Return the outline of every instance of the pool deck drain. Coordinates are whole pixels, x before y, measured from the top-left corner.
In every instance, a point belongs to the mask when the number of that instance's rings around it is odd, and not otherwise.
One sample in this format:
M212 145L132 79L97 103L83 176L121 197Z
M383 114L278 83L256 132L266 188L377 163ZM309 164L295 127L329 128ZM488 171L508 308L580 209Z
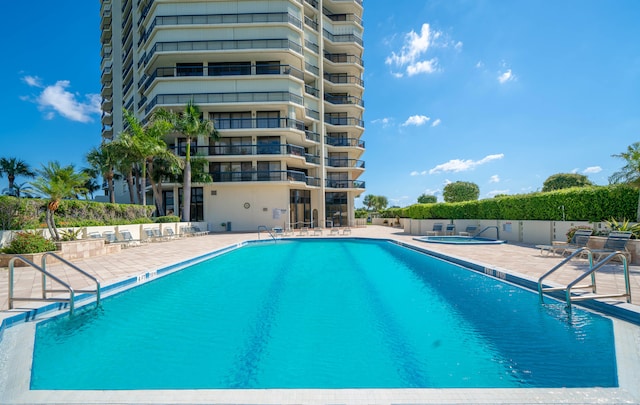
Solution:
M594 403L638 403L640 398L634 398L625 390L604 388L568 389L352 389L330 390L262 390L96 391L31 391L11 394L9 399L0 384L0 404L51 403L244 403L248 404L341 403L363 404L410 403ZM258 238L257 232L245 233L222 233L148 244L123 250L119 253L75 261L76 265L98 277L102 285L107 285L193 258L222 248ZM361 237L392 240L487 266L493 269L503 269L533 280L561 261L561 257L539 256L539 249L509 243L498 245L463 245L427 244L412 239L416 236L404 233L402 229L379 226L370 226L363 228L353 228L351 237ZM38 297L40 293L40 275L30 269L17 269L14 289L16 296ZM0 321L41 305L37 302L20 302L21 309L8 310L8 270L0 267ZM615 265L610 270L598 275L598 288L602 291L624 291L624 282ZM640 314L640 266L630 266L632 305L626 304ZM88 286L85 280L54 264L49 267L77 288ZM569 265L565 272L551 281L566 284L583 271L583 265ZM638 327L627 337L632 347L640 342ZM3 367L4 356L0 350L0 371ZM303 236L302 238L330 237L325 231L323 236ZM635 362L637 375L640 362Z

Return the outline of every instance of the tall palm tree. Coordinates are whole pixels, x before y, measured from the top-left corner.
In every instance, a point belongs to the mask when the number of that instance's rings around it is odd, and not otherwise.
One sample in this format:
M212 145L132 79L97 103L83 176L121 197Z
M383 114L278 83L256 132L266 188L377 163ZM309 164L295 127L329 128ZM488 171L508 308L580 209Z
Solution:
M640 142L636 142L627 147L627 151L617 154L611 156L623 159L627 162L626 163L621 170L612 174L609 178L609 182L613 184L622 183L626 183L632 186L632 187L640 189ZM636 222L640 222L640 195L639 197Z
M214 125L213 121L203 118L199 108L191 100L185 107L184 111L178 114L161 110L157 112L156 118L169 122L175 131L183 135L186 139L186 150L183 175L183 204L182 221L191 221L190 209L191 205L191 142L193 138L200 136L210 137L215 140L219 139L219 134Z
M136 187L139 171L139 163L142 159L137 153L134 147L133 140L131 134L125 133L121 133L118 138L110 142L115 161L114 166L116 171L126 178L129 192L130 203L135 205ZM142 204L141 193L139 194L138 204Z
M114 185L113 181L115 177L114 167L116 162L115 149L110 143L104 143L98 148L94 147L87 153L86 157L87 161L95 171L102 175L102 176L107 183L107 188L111 203L115 203Z
M130 135L131 145L131 152L141 163L141 175L142 205L146 205L146 186L147 172L152 173L153 161L156 156L163 156L167 154L167 146L163 139L164 135L172 130L172 124L168 121L164 119L156 119L154 116L147 125L143 125L131 112L123 109L123 116L127 124L127 128L124 133ZM154 193L154 198L158 198Z
M74 165L61 166L59 162L55 161L42 166L37 172L39 176L36 180L31 183L34 189L50 199L47 205L45 221L51 235L54 240L60 240L60 236L56 227L54 217L54 213L58 208L61 200L69 198L77 198L78 195L84 193L84 185L88 176L81 172L76 172Z
M14 157L10 158L6 158L2 157L4 158L0 158L0 176L1 178L3 173L7 175L8 181L9 182L8 187L9 190L13 189L16 176L21 176L29 178L34 178L36 174L29 166L27 163Z

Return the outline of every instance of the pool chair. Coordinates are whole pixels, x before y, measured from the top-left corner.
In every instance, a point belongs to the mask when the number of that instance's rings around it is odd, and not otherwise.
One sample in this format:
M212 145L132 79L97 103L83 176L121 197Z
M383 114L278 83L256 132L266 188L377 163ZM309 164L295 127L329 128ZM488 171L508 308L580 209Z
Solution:
M133 238L129 230L121 230L120 232L119 230L120 237L118 241L123 244L122 247L140 246L140 240L133 239Z
M581 248L586 247L590 237L593 233L593 229L577 229L571 239L568 243L562 243L547 245L536 245L536 248L540 248L540 255L548 256L549 254L558 255L570 254Z
M189 228L191 228L191 232L193 232L195 236L201 236L209 234L209 231L205 230L201 230L200 227L196 225L193 225Z
M351 235L351 228L349 227L344 227L342 231L342 235L347 235L347 234Z
M465 228L465 231L462 231L458 233L458 235L463 236L471 236L475 234L477 232L478 226L474 225L470 225Z
M340 233L340 229L336 227L335 228L331 228L330 232L330 236L332 236L339 235Z
M309 228L307 227L303 227L299 229L298 237L299 236L308 236L309 234Z
M173 239L175 239L179 237L179 235L174 232L172 228L165 228L164 231L164 237L170 240Z
M89 232L87 236L92 239L100 239L105 238L98 232Z
M316 228L318 227L314 228L313 229L313 235L316 236L322 236L323 232L322 228Z
M118 241L114 232L112 231L104 231L102 234L102 235L106 241L106 243L111 243L109 244L115 243L119 242Z
M441 223L435 223L431 231L427 231L426 234L428 236L433 236L438 235L443 232L443 224Z
M608 236L602 248L596 249L591 249L592 254L595 261L598 261L607 256L615 252L620 252L627 258L628 264L631 260L631 253L627 250L627 245L633 233L629 231L612 231Z
M447 224L445 228L445 235L454 235L455 233L455 224Z

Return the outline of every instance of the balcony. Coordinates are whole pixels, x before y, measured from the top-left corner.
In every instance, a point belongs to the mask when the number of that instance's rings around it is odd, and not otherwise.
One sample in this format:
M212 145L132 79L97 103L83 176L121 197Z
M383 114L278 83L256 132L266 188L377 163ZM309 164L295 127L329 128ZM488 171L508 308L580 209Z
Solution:
M355 64L364 67L364 63L363 59L355 55L343 53L332 53L324 52L324 58L333 63L340 64Z
M361 160L344 158L334 158L330 157L325 159L326 165L331 167L338 168L346 168L365 169L365 161Z
M315 31L319 30L318 29L318 23L312 19L306 16L304 18L304 23Z
M364 108L364 101L361 99L353 96L345 95L334 95L329 93L325 93L324 100L332 104L339 105L346 105L344 104L352 105L356 105Z
M110 24L109 26L102 29L101 38L101 43L104 44L111 42L112 36L112 30Z
M328 40L334 43L354 43L359 45L364 46L362 38L361 38L353 33L351 34L343 34L335 35L325 29L323 32L323 37Z
M109 98L103 98L102 100L101 107L103 111L111 111L113 108L113 101L111 97L107 97Z
M364 181L354 180L336 180L328 179L325 181L325 185L327 188L340 189L348 188L351 189L362 189L366 188Z
M354 22L359 25L363 27L363 22L361 18L357 15L352 13L347 13L349 14L325 14L331 21L336 22Z
M324 79L334 84L354 84L364 88L364 81L360 78L352 75L342 74L334 74L324 73Z
M200 146L192 147L192 154L202 156L252 156L275 155L286 156L303 159L308 163L313 164L320 164L320 156L310 154L305 152L305 148L300 146L289 144L236 144L234 145ZM169 149L175 154L179 156L186 156L186 150L184 146L171 146Z
M217 118L213 119L215 128L219 130L250 129L254 129L263 128L267 129L280 128L285 128L296 129L301 131L305 131L304 122L288 118L228 118L222 119Z
M364 127L364 121L358 118L353 117L337 116L332 116L325 114L325 123L332 125L341 126L355 126Z
M217 77L238 76L275 75L289 76L300 80L304 80L304 73L290 65L232 64L222 66L218 65L205 66L203 65L164 67L160 67L154 70L149 76L145 76L139 81L139 85L143 90L147 90L157 78L158 79L181 77L196 77L213 76Z
M294 103L303 106L303 97L289 92L238 92L236 93L211 93L189 94L161 94L154 97L145 109L145 113L149 113L156 105L186 105L189 101L201 106L211 104L253 103L275 103L279 102L286 103Z
M101 121L104 127L105 126L112 126L113 124L113 118L112 114L107 112L103 112L101 117Z
M112 97L113 93L113 86L112 82L108 82L102 85L101 92L102 97Z
M147 65L156 52L197 52L210 51L212 52L221 51L225 52L243 50L251 51L264 50L268 50L272 52L278 50L292 51L302 55L302 45L288 39L249 39L247 40L222 40L200 41L168 42L158 42L151 48L144 58L141 58L138 64L139 68L142 64Z
M291 170L287 170L285 171L250 171L228 172L218 172L210 173L214 182L294 182L303 183L308 186L319 187L320 183L320 179L308 176L303 172Z
M359 139L353 138L339 137L341 138L327 136L329 137L325 137L325 143L330 146L339 147L352 147L365 148L365 142Z

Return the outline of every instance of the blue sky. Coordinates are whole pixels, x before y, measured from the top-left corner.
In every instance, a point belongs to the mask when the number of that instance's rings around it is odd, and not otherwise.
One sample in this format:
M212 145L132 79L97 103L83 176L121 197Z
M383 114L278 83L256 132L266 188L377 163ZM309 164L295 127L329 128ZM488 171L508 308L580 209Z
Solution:
M421 193L442 197L442 189L448 182L469 181L479 185L482 198L490 198L497 193L516 194L540 190L545 179L553 174L574 172L587 175L593 183L606 186L608 177L623 166L624 161L612 157L640 138L640 1L634 0L434 0L428 1L396 0L390 8L388 2L366 0L365 5L365 132L366 194L385 195L392 205L406 206L414 203ZM3 84L0 99L4 120L0 133L0 156L16 156L36 167L53 159L83 167L86 151L100 143L100 84L99 1L76 0L60 2L37 2L37 12L32 12L33 3L12 2L3 6L4 23L0 27L5 57L0 69ZM0 188L6 187L6 179L1 179Z

